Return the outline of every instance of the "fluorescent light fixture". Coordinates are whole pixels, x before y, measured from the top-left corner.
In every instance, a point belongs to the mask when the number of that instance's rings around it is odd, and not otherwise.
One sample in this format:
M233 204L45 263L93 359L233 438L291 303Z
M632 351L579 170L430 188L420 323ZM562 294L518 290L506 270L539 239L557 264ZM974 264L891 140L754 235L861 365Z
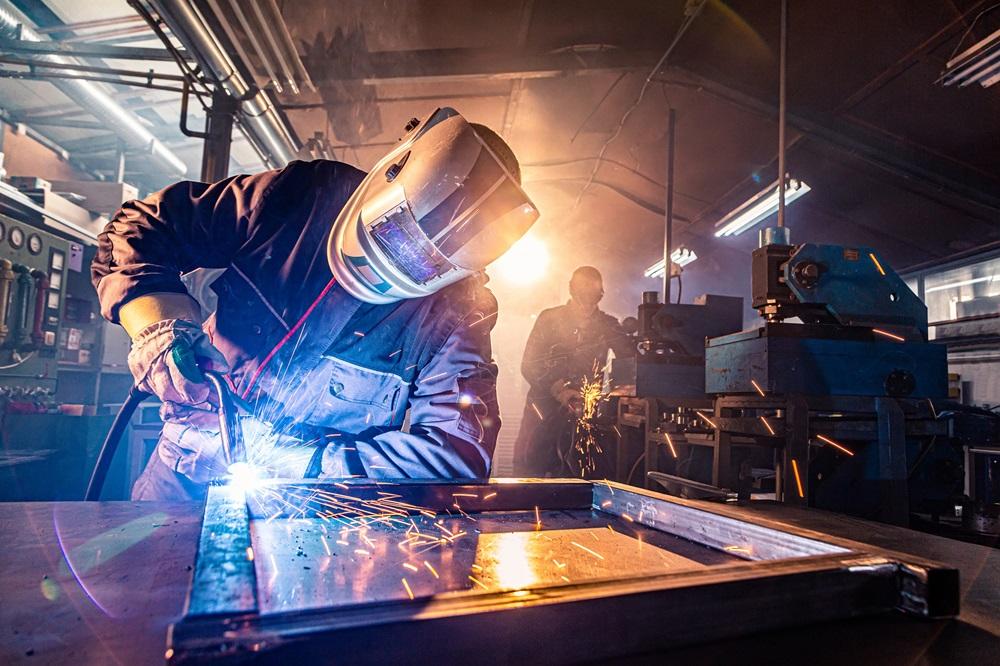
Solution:
M986 282L991 282L1000 279L1000 275L992 275L983 277L969 279L937 286L929 288L925 288L925 294L927 294L939 291Z
M1000 29L990 35L964 51L947 62L945 71L939 80L945 86L957 84L961 87L965 87L976 83L985 88L1000 82Z
M671 254L671 262L681 267L688 265L697 259L697 255L694 251L684 247L678 247ZM647 268L644 272L644 276L650 278L662 278L665 272L665 261L662 259Z
M729 213L716 224L715 237L723 237L737 235L749 229L762 221L777 212L779 195L778 186L778 181L775 182ZM790 204L811 190L805 182L794 179L789 179L786 186L785 193L786 206Z

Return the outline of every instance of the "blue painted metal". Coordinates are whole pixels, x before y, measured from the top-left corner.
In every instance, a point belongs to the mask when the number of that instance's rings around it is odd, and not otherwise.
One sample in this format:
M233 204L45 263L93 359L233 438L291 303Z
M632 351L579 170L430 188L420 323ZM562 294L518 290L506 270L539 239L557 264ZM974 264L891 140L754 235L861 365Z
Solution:
M821 396L879 396L892 395L886 385L892 373L907 373L912 377L913 389L904 397L921 398L944 398L947 393L947 367L946 350L943 346L924 342L900 342L882 338L863 329L857 329L857 334L837 337L842 331L833 326L806 326L799 324L768 323L764 327L710 340L706 349L706 392L712 394L756 394L753 379L766 394ZM828 328L831 336L806 335Z
M864 247L852 248L834 245L803 244L796 249L784 267L785 281L797 301L802 304L821 304L837 323L843 326L894 327L915 328L927 339L927 308L873 248ZM798 274L796 267L812 262L820 267L819 276L812 285Z

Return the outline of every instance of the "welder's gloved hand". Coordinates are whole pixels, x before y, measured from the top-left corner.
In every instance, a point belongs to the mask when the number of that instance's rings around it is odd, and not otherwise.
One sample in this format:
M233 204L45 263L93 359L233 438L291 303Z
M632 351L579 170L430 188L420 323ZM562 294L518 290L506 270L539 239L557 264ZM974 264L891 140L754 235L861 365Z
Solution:
M189 346L203 368L221 372L228 372L229 368L225 358L219 350L215 348L199 325L193 322L179 319L167 319L152 324L141 331L133 340L127 363L139 389L157 396L162 402L207 408L217 400L209 384L193 382L185 377L174 361L171 350L175 344L183 343Z

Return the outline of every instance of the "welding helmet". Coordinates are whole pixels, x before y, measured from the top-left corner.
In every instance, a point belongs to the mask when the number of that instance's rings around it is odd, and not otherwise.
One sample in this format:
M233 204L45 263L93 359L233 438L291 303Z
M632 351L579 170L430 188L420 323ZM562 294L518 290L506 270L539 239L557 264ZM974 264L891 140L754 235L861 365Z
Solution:
M425 296L479 271L506 252L532 225L540 214L520 186L517 161L503 141L488 128L468 123L456 110L441 107L422 122L411 121L400 144L374 166L348 200L335 221L328 241L327 258L334 277L351 295L363 301L378 304Z

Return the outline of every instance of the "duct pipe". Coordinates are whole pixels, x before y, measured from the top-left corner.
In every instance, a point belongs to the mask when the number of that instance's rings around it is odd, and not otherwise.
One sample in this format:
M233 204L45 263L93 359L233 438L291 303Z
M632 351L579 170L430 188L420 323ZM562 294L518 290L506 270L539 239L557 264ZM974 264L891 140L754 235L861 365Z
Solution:
M148 153L165 173L172 177L183 176L187 170L185 163L161 142L145 127L137 116L125 109L92 81L64 79L53 80L52 84L80 106L104 123L109 129L119 136L126 145L135 150ZM23 41L42 42L40 36L16 17L8 0L0 0L0 34L19 36ZM82 63L72 58L56 55L45 55L38 58L45 62L65 65Z
M148 0L173 33L178 38L206 72L210 73L229 96L240 101L240 126L246 132L253 135L249 139L266 150L271 167L280 167L295 159L300 148L297 140L264 91L251 87L206 24L203 18L189 0Z

